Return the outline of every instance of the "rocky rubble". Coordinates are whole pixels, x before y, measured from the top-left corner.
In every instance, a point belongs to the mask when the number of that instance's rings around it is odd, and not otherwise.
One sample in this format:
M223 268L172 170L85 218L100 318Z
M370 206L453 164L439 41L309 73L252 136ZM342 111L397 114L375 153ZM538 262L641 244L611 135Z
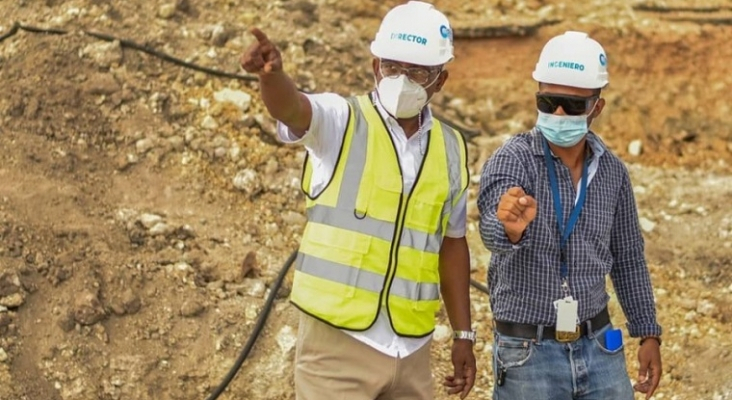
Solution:
M274 125L257 97L257 84L248 77L225 79L173 65L124 46L121 41L103 42L81 33L81 29L112 33L206 67L237 74L238 53L252 41L245 29L259 25L281 47L288 71L303 90L358 94L372 87L368 44L381 16L395 1L377 3L327 0L264 2L206 0L202 1L104 2L74 0L37 2L17 1L8 8L0 34L14 21L72 30L68 36L43 36L22 32L0 44L0 79L5 93L0 103L0 399L203 399L228 371L252 331L279 268L297 244L305 222L299 176L304 154L297 147L281 145L274 140ZM730 117L723 93L732 84L726 70L728 27L669 21L676 14L645 11L630 2L591 1L571 7L552 1L502 1L480 2L442 0L435 2L450 13L457 31L471 37L459 42L448 86L432 102L435 112L468 129L471 174L469 228L475 280L484 281L488 257L477 235L477 187L482 163L511 134L530 127L535 116L530 99L535 88L527 76L544 39L564 29L586 29L607 44L616 75L606 94L609 104L595 127L608 144L629 162L665 336L663 349L666 373L657 399L732 399L731 356L732 216L727 205L732 194ZM290 399L297 315L286 301L290 283L288 277L257 346L223 398ZM481 336L475 347L482 367L473 398L486 398L492 389L490 311L485 295L473 290L473 318ZM443 313L436 331L434 351L436 382L449 370L449 325ZM629 373L634 377L636 341L626 338ZM612 317L622 325L622 312L613 297ZM710 0L692 6L721 6ZM697 59L694 70L685 61Z

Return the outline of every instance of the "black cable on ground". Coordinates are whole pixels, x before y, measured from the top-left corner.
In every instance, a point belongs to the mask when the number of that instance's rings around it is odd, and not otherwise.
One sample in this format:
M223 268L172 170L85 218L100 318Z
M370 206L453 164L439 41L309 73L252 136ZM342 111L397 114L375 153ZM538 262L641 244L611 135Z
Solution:
M7 32L1 35L0 36L0 42L1 42L17 33L20 27L18 23L14 23Z
M119 41L121 47L128 48L143 52L171 63L187 68L215 76L245 81L258 81L257 77L249 75L243 75L235 73L230 73L206 67L191 63L154 49L150 47L139 44L133 41L124 39L111 35L86 30L82 30L83 33L94 38L109 42ZM33 33L38 33L58 35L63 35L71 32L62 29L48 28L42 28L16 23L6 33L0 36L0 42L16 34L21 30Z
M294 251L285 262L272 286L270 288L270 292L253 330L248 340L234 364L223 380L206 400L216 400L223 392L236 375L252 349L265 324L267 318L271 310L274 301L287 273L297 257L297 251Z
M272 286L268 297L261 312L254 328L248 340L234 364L225 377L212 393L206 400L216 400L225 390L236 375L251 351L264 326L272 307L276 296L283 282L285 277L295 260L298 252L294 251L285 262ZM489 292L488 288L472 278L469 284L487 295Z
M489 290L488 287L484 285L473 279L471 279L470 282L471 286L486 294L489 294Z
M242 75L234 73L230 73L210 68L197 65L172 56L167 54L129 40L119 38L102 33L87 31L85 29L84 33L90 36L106 41L111 42L118 41L122 47L129 48L143 52L161 59L183 67L205 73L210 75L246 81L258 81L257 77L249 75Z
M121 47L140 51L163 60L182 67L205 73L209 75L249 82L254 82L258 81L258 77L250 75L243 75L236 73L231 73L198 65L181 59L130 40L119 38L115 36L87 30L82 30L83 33L94 38L109 42L119 42ZM6 33L0 36L0 42L16 34L21 30L33 33L37 33L57 35L63 35L71 32L62 29L48 28L42 28L20 24L16 22L11 27ZM463 133L469 141L473 138L480 135L480 131L468 129L435 113L439 119ZM303 89L297 88L302 91L307 92Z
M41 28L30 26L23 25L19 25L19 29L33 33L39 33L57 35L62 35L70 33L67 30L52 28Z
M684 12L695 13L709 13L720 12L726 9L732 9L732 7L718 6L701 6L697 7L691 6L663 6L661 5L640 3L632 5L632 9L639 11L644 11L662 13Z

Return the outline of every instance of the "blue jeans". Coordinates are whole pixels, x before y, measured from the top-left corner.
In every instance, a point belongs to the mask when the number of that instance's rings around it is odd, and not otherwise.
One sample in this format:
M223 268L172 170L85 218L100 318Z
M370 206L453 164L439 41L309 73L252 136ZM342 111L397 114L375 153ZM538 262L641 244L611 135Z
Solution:
M494 385L493 400L634 400L634 394L626 368L623 346L611 352L605 348L605 332L613 327L609 324L604 327L571 343L560 343L551 338L540 338L536 340L506 336L496 332L493 347L493 360L494 382L498 382L498 373L502 367L505 371L503 386Z

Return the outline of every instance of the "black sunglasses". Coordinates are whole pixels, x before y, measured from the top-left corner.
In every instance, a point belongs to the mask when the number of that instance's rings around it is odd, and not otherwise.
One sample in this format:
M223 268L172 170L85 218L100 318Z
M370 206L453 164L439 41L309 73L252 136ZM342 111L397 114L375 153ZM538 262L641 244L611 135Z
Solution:
M536 103L537 109L545 113L553 114L560 105L566 114L575 116L584 114L592 104L592 101L598 98L598 96L594 96L586 97L566 95L542 93L536 93Z

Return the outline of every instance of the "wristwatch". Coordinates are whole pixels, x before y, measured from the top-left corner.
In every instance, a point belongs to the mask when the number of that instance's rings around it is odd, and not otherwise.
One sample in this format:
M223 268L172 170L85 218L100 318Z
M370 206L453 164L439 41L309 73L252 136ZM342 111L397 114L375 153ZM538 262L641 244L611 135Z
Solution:
M460 339L463 340L469 340L474 343L475 343L476 339L476 331L473 330L469 331L465 331L457 330L459 331L454 331L453 335L453 339L456 340Z

